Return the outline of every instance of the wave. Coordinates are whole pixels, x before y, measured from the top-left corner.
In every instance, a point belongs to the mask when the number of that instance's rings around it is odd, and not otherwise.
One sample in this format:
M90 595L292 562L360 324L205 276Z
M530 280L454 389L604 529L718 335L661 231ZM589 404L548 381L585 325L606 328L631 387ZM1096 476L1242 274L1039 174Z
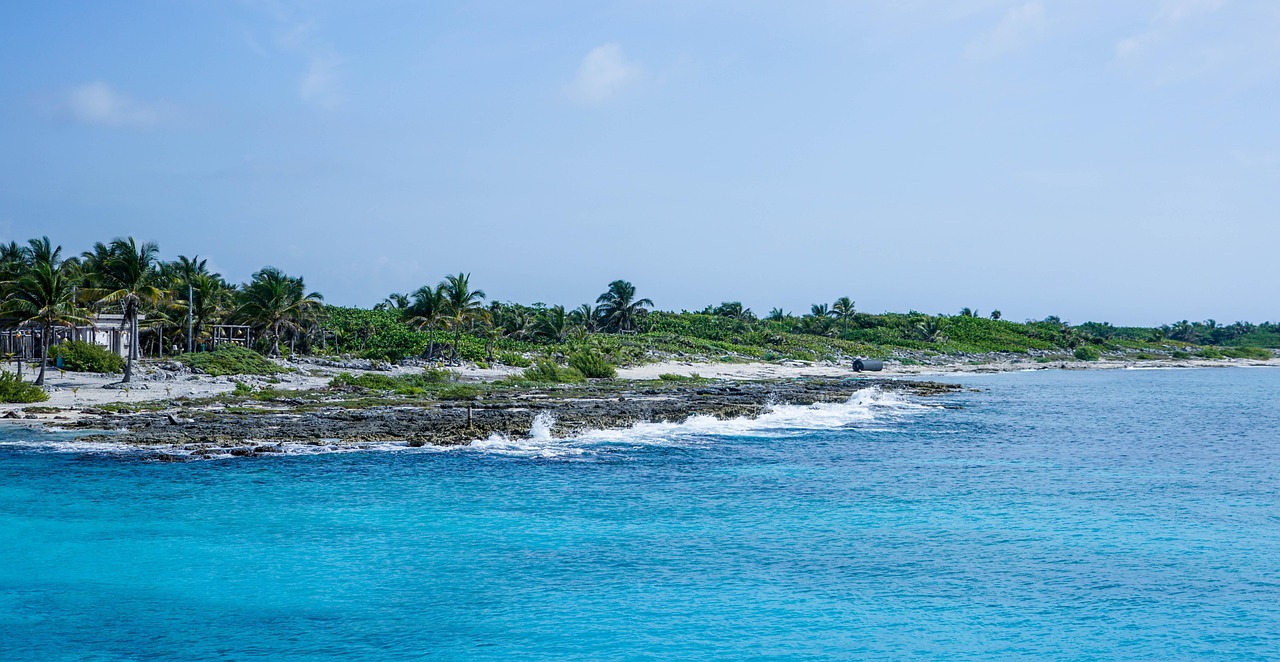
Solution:
M805 405L771 405L759 417L723 419L708 416L695 416L678 423L644 422L627 428L592 430L571 436L558 438L551 433L556 421L550 414L540 413L535 419L528 437L513 438L498 433L458 448L462 450L500 455L537 458L568 458L590 454L610 447L669 446L685 446L710 442L719 437L739 436L752 437L787 437L815 431L854 427L874 432L886 432L894 429L880 424L924 412L938 406L903 398L899 393L870 388L857 392L846 402ZM873 421L879 425L867 427Z

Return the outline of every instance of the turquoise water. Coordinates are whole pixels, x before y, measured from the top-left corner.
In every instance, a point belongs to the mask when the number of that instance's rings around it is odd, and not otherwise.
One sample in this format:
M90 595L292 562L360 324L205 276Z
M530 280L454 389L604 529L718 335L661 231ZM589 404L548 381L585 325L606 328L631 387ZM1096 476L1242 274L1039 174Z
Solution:
M1227 370L1042 372L960 378L980 390L931 401L866 395L839 407L784 407L754 423L700 421L557 441L541 430L525 440L491 439L472 449L379 451L164 464L110 448L69 453L56 437L0 427L0 658L7 660L404 659L851 658L1258 659L1280 657L1280 370Z

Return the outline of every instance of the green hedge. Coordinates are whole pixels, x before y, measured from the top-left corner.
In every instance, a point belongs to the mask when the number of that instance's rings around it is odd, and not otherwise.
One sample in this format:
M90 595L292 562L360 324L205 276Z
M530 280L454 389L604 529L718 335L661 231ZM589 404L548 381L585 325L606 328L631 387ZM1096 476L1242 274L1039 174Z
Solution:
M177 360L192 368L213 376L238 375L267 375L285 372L280 367L253 351L241 346L222 346L213 352L193 353L181 355Z
M2 370L0 374L0 402L11 403L30 403L47 401L49 397L44 390L19 378L17 374Z

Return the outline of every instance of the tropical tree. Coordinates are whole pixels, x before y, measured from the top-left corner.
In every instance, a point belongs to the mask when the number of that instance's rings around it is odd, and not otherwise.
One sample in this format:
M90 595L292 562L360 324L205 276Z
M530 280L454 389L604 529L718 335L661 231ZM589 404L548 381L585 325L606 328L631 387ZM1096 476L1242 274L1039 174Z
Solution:
M237 317L259 328L271 337L273 356L280 356L280 340L283 332L287 330L296 333L304 324L315 320L321 312L323 297L318 293L306 291L303 278L289 276L277 268L268 266L253 274L251 281L243 286L238 294Z
M990 319L995 320L1000 320L1002 317L1002 312L997 309L990 312Z
M712 311L715 315L730 318L741 321L751 321L755 320L755 314L748 308L744 307L742 303L738 301L731 301L729 302L723 302Z
M132 378L134 361L138 356L138 317L143 306L158 303L163 296L163 290L159 286L157 264L158 245L153 242L138 243L131 237L113 240L108 246L97 242L92 250L83 256L91 274L91 282L96 283L101 292L99 303L107 305L119 305L122 313L122 328L127 329L130 337L123 383L129 383Z
M398 293L392 293L383 301L374 306L374 310L382 310L405 311L411 306L411 299L409 295Z
M191 317L191 340L193 344L200 342L206 325L222 316L231 302L234 291L218 274L196 273L187 286L180 290L181 295L189 297L183 304L188 304Z
M565 309L563 305L556 305L544 311L539 317L537 327L539 335L544 339L553 344L562 344L566 341L571 324Z
M946 330L948 323L947 319L940 315L935 317L926 317L916 324L917 332L921 340L932 343L944 343L948 341Z
M435 356L435 333L446 314L446 303L443 297L442 288L424 285L413 293L411 302L405 310L411 316L409 323L419 330L427 329L429 337L429 347L424 357L429 359Z
M5 316L17 322L36 326L41 329L41 357L39 374L35 382L36 386L44 386L50 341L55 327L89 322L76 308L74 300L74 281L68 264L61 259L61 246L53 247L47 236L39 240L33 239L27 251L28 261L16 280L9 282L9 296L0 309Z
M486 296L483 291L470 289L469 274L459 273L460 274L446 276L445 281L440 284L440 289L445 301L449 323L454 332L453 359L457 360L459 353L461 331L464 325L477 319L485 317L486 311L481 303Z
M776 307L771 309L766 319L777 322L785 321L790 315L781 308Z
M831 314L842 321L842 333L848 332L848 322L855 314L855 303L849 297L845 296L836 300L832 306L831 310Z
M599 316L598 310L589 303L584 303L570 313L571 319L574 323L582 327L586 332L591 333L598 330Z
M607 329L616 332L634 331L637 319L646 314L648 308L655 304L648 298L636 299L636 287L626 280L616 280L608 285L608 290L597 299L599 317L603 320Z

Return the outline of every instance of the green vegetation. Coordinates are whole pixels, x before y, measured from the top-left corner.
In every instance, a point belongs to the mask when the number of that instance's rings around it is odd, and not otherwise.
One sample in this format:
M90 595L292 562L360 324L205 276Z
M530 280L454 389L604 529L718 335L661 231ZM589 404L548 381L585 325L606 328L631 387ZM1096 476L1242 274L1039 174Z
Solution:
M1280 348L1280 323L1178 322L1156 328L1118 327L1101 321L1072 325L1055 316L1017 323L994 311L985 317L970 307L953 314L860 312L849 295L810 305L806 314L791 314L776 306L761 318L740 301L725 301L698 311L661 311L630 282L616 279L593 302L572 306L493 301L462 271L406 294L393 293L372 309L325 306L319 293L307 291L303 279L266 266L238 286L209 271L205 260L178 255L175 261L161 260L158 245L128 237L94 244L90 250L66 260L48 238L0 246L0 330L21 330L40 340L25 351L42 359L37 384L43 383L50 353L74 370L116 370L104 353L73 345L55 346L60 329L85 324L98 313L120 315L134 339L121 370L128 382L137 358L167 356L189 349L179 360L213 375L269 374L279 369L248 350L223 348L204 355L218 325L232 325L258 354L352 356L375 361L447 361L526 368L526 378L549 382L614 376L616 367L674 358L695 361L846 361L859 356L922 364L944 355L1009 354L1036 360L1156 359L1185 356L1269 360L1269 348Z
M109 374L114 373L121 373L125 367L125 360L117 354L95 344L81 341L66 341L50 349L50 358L55 361L61 357L65 369L72 371Z
M351 388L369 391L377 391L393 393L401 395L421 395L457 380L457 374L446 370L427 370L422 373L395 376L370 373L355 375L343 373L333 378L330 383L331 388Z
M6 370L0 370L0 402L11 403L27 403L42 402L48 400L48 396L43 389L30 383L24 381L14 373L10 373Z
M1101 358L1101 354L1097 349L1091 346L1082 346L1075 349L1073 354L1075 358L1081 361L1095 361Z
M596 351L584 350L573 353L568 360L569 366L588 378L614 378L617 374L615 367L606 361L604 357Z
M571 367L563 367L551 361L544 360L523 371L522 376L524 380L540 383L571 383L584 381L584 377L582 373Z
M192 368L214 376L237 375L269 375L285 371L256 352L238 346L228 345L211 352L184 354L177 360Z

